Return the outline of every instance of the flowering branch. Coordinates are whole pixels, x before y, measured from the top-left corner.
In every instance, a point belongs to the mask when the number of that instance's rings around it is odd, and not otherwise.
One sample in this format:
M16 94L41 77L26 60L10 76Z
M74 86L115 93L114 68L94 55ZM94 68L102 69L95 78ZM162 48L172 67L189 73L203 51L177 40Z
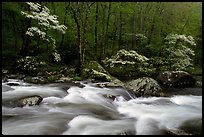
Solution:
M48 29L53 29L58 31L64 34L67 28L65 25L60 25L58 19L57 21L58 16L54 15L50 15L50 10L45 6L42 7L40 4L31 2L26 2L26 4L28 4L30 8L30 13L28 13L21 11L21 13L27 17L38 21L38 25L41 26L40 29L36 27L30 27L26 32L26 34L30 36L34 36L34 34L38 34L40 37L42 39L52 43L54 52L53 53L54 56L56 61L61 61L60 54L56 53L56 43L55 39L45 33Z

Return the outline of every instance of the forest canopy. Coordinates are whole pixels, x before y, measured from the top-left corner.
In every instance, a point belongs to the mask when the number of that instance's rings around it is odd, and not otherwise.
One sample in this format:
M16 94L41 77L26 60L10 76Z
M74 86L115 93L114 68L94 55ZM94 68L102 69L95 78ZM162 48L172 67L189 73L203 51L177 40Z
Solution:
M176 58L185 58L186 64L181 65L179 61L174 64L166 65L167 69L182 67L185 69L189 65L200 68L202 67L202 2L34 2L31 8L31 4L23 2L2 2L2 49L3 67L12 66L16 66L17 61L28 58L37 57L38 62L51 63L65 65L75 65L80 70L83 65L86 61L95 60L99 63L115 54L119 51L123 49L128 51L133 50L139 54L151 59L157 59L164 64L166 61L175 62ZM179 44L165 44L169 36L184 36L190 38L196 44L181 44L179 48L171 49ZM175 54L167 52L169 50L177 52L185 51L186 52L171 58L166 56ZM30 36L32 31L39 34ZM58 31L60 26L62 32ZM168 60L162 60L166 58Z

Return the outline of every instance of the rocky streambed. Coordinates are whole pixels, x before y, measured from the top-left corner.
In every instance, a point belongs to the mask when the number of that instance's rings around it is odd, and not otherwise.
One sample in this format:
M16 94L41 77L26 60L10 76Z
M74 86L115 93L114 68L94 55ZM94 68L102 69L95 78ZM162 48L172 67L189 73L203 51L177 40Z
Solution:
M16 79L7 79L7 81L2 81L2 133L5 135L187 135L202 135L202 96L195 94L179 94L180 89L176 88L178 94L165 96L137 96L128 90L121 87L115 87L97 86L100 85L105 85L109 83L94 83L87 81L64 83L42 84L32 84ZM201 88L186 88L197 94Z

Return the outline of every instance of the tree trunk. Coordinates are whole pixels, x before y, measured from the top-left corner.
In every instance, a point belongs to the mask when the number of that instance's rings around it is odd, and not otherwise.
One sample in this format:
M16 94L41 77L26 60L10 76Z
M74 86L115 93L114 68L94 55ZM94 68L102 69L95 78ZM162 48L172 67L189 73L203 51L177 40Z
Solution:
M190 16L189 16L186 21L185 23L181 29L181 33L179 34L183 34L184 30L190 19Z
M108 42L107 41L108 32L109 22L110 16L111 6L111 2L109 2L108 13L108 15L106 23L106 31L105 38L104 43L105 41L104 46L104 56L106 53L106 49L108 48L107 45Z
M55 7L54 2L51 2L51 3L53 10L54 15L56 15L56 11Z
M14 37L15 42L14 46L16 52L17 51L17 47L18 49L17 44L17 38L16 33L17 35L16 25L13 25L13 32L15 39ZM16 21L15 14L16 13L12 12L13 24L16 24Z
M140 21L139 25L140 23L139 30L140 34L143 34L143 28L142 30L143 25L142 18L142 5L140 8L140 16L139 20L140 18L139 23Z
M122 19L122 12L120 12L120 23L119 36L119 50L122 49L122 26L123 28ZM121 1L121 5L122 7L122 3Z
M88 15L88 11L86 10L84 19L83 23L84 21L83 25L83 29L82 42L82 62L84 62L85 58L84 60L86 45L87 47L87 25Z
M64 25L66 26L66 21L67 17L68 9L70 5L70 1L67 6L65 8L65 12L63 24ZM59 46L62 47L62 46L64 42L64 35L66 34L62 34L62 38ZM66 4L68 2L65 2L65 6Z
M75 10L73 10L73 17L76 24L77 30L77 40L78 54L79 52L78 57L78 62L76 71L78 75L79 74L80 75L81 74L82 66L82 60L81 45L81 29L79 20L77 15L78 13L78 8L75 12Z
M150 31L149 41L148 42L148 46L151 42L152 38L155 27L156 20L156 16L160 16L162 13L164 9L160 7L162 7L161 3L162 5L161 1L158 6L158 8L157 6L153 16L153 19ZM157 13L158 12L160 13Z
M131 25L132 37L132 44L131 49L133 50L135 46L135 13L132 17Z
M85 14L84 19L82 25L83 25L83 29L82 33L83 31L82 36L82 63L86 62L85 61L85 53L88 42L87 39L87 27L88 15L90 7L96 2L94 2L90 4L88 2L86 5Z
M30 42L30 36L26 34L26 33L25 31L23 38L23 43L21 51L21 55L26 56L28 55L29 48ZM31 27L31 19L26 18L26 32L28 29L29 28ZM30 14L30 9L28 5L27 6L28 11Z
M117 18L115 15L115 19L113 23L113 35L112 48L112 56L115 52L116 51L119 49L115 49L118 47L116 46L115 45L117 33L117 28L116 24L117 20Z
M98 3L96 3L96 9L95 22L95 37L94 44L95 52L95 56L97 56L97 46L98 40L97 42L98 38L97 40L97 35L98 21Z
M75 7L74 5L70 6L73 16L74 20L76 24L77 32L77 39L78 53L79 51L78 58L77 70L78 75L81 75L82 70L83 66L84 60L85 51L87 43L87 26L88 14L90 7L96 2L94 2L89 5L90 4L86 4L85 8L84 6L84 4L81 8L78 2L77 1ZM82 8L84 8L82 9L86 11L85 12L81 12ZM86 14L84 15L83 13L84 13Z
M40 50L41 39L39 35L38 34L37 39L36 51L34 52L36 56L36 53L39 54ZM43 8L42 2L39 2L40 6L41 4L40 12L42 12L42 8ZM39 29L42 30L40 26L39 25ZM47 33L47 32L46 31L46 33Z
M105 33L105 23L106 9L106 3L104 3L104 7L102 4L103 10L102 23L102 29L101 38L100 42L101 40L100 44L101 42L100 47L100 58L99 56L100 60L103 58L104 45L105 35L104 37Z

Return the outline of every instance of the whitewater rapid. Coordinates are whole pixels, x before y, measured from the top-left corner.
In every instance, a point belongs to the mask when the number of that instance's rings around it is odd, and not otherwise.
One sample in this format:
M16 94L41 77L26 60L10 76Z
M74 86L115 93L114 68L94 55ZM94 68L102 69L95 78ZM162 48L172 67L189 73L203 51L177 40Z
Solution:
M9 79L8 83L2 81L2 133L5 135L120 135L124 134L143 135L160 135L167 134L169 131L178 133L181 130L190 134L195 132L199 132L202 127L202 96L188 95L179 95L168 97L140 97L138 98L131 95L125 90L121 88L101 88L97 87L92 83L81 83L84 87L74 86L74 85L67 89L61 88L61 85L37 85L26 83L22 81L13 79ZM7 106L6 102L26 96L30 96L32 95L38 95L44 98L43 99L39 106L11 107ZM9 82L17 83L17 86L8 86ZM107 96L112 96L115 98L108 98Z

